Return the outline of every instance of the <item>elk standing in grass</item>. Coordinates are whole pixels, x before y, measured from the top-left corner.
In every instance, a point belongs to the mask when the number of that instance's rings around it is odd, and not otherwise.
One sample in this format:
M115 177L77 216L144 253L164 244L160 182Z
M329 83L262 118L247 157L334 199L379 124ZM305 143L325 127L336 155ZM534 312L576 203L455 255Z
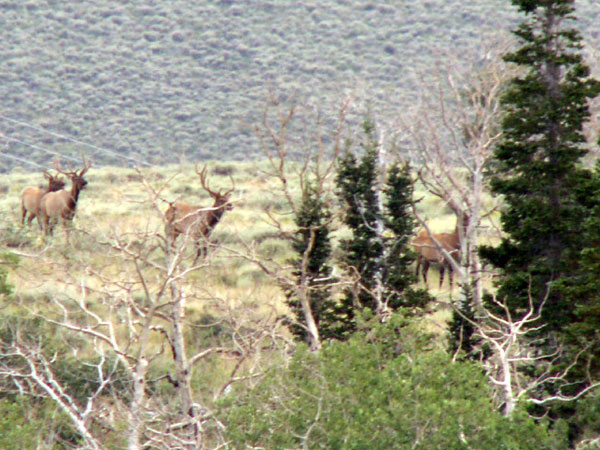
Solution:
M179 235L183 234L192 239L197 247L197 253L193 263L195 263L200 256L206 253L208 240L211 233L221 219L225 211L231 210L233 206L230 202L230 197L234 188L224 193L218 192L211 190L206 182L206 166L199 172L197 164L195 170L200 177L200 181L203 188L213 198L214 203L211 207L195 206L183 201L171 203L165 214L166 223L165 230L168 239L172 246Z
M72 185L70 190L65 189L55 192L48 193L43 196L40 203L40 214L45 234L51 234L56 222L61 221L66 225L66 221L72 221L74 217L80 193L88 183L82 176L91 168L91 163L87 162L84 157L84 168L79 171L75 170L65 171L61 170L56 162L56 170L61 173L70 178ZM69 234L67 228L67 242L69 239Z
M412 246L416 248L417 256L416 275L419 276L419 268L427 286L427 274L431 264L437 264L440 268L440 274L439 287L441 288L443 282L445 269L448 267L450 288L452 291L453 283L453 266L448 260L444 252L457 261L460 250L460 243L458 226L458 222L454 233L431 233L431 237L426 230L421 230L417 236L412 242Z
M21 221L24 226L26 218L28 226L37 216L40 229L42 229L42 222L39 216L41 199L46 193L58 191L64 188L65 183L59 175L54 176L45 170L43 172L44 176L48 181L48 187L45 189L31 186L24 189L21 195L21 201L22 216Z

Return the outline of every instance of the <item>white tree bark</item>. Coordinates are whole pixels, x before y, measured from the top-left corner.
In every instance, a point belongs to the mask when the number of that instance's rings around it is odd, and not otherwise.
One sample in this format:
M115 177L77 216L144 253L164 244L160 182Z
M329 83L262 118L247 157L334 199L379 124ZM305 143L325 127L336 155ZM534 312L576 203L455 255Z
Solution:
M322 131L322 119L319 115L313 116L311 106L297 102L295 98L289 99L290 105L287 109L272 96L268 100L260 123L254 127L255 133L259 139L264 153L270 163L269 177L278 181L287 206L295 218L298 214L300 200L309 187L308 183L313 183L313 188L324 196L331 195L331 181L333 177L335 164L341 148L346 116L350 106L351 99L346 97L337 111L338 116L333 133ZM298 230L284 224L284 220L270 211L265 211L269 222L275 230L275 235L283 239L292 239L297 231L309 231L309 242L302 256L299 270L300 276L296 277L292 274L293 268L271 260L260 258L251 244L247 244L248 252L244 257L258 265L265 273L277 281L279 285L294 292L301 305L305 323L299 324L307 330L310 349L317 351L321 348L321 338L310 300L312 290L317 288L310 286L308 265L310 254L314 250L316 229ZM303 160L297 164L292 163L288 153L291 149L303 155ZM289 179L294 177L301 189L298 194L292 193ZM302 138L291 139L290 130L295 126L303 126L298 132ZM328 140L333 141L331 153L327 154L324 144Z
M460 72L458 63L446 62L439 67L446 67L447 75L439 74L439 86L427 85L427 92L438 94L429 99L423 98L412 117L402 119L402 129L410 138L414 146L412 157L418 166L418 177L428 191L442 200L456 216L461 246L460 259L440 249L458 277L460 285L473 287L473 297L475 305L480 306L483 293L482 276L482 266L477 250L480 244L483 217L489 217L492 211L484 211L483 200L485 190L484 171L492 153L492 147L499 137L498 130L499 111L501 90L510 73L501 62L499 51L497 57L488 52L486 66L477 70ZM420 221L427 229L424 217L417 215Z
M44 358L43 335L34 352L22 351L18 365L0 367L0 376L11 381L23 395L40 395L43 391L66 413L73 426L85 440L87 448L104 450L103 437L109 429L130 450L146 448L179 448L194 449L206 447L205 422L212 421L211 443L224 444L220 431L223 427L204 404L208 399L196 398L191 383L207 357L217 355L234 361L234 368L215 397L224 394L226 386L251 379L261 372L260 357L249 358L268 342L279 342L278 323L247 318L243 310L233 312L225 300L211 295L211 300L223 314L220 320L227 325L229 342L205 346L191 355L186 347L188 298L191 292L197 300L199 287L189 275L210 269L212 259L204 259L199 265L189 264L185 238L175 249L165 244L165 238L148 223L157 223L162 214L162 193L169 181L158 190L138 172L149 195L143 209L153 209L157 214L144 225L136 224L136 229L127 233L115 228L109 232L94 230L95 234L86 235L99 253L90 258L74 261L82 252L70 251L63 260L59 251L52 255L52 265L61 275L61 280L56 280L52 273L38 281L41 289L50 284L52 295L42 309L32 301L22 300L21 307L57 331L68 351L73 354L73 370L93 364L95 370L86 382L97 387L84 405L78 404L69 386L53 375L56 359ZM3 354L31 347L31 333L16 331L13 343L0 342ZM151 374L153 384L170 382L175 388L176 400L147 392ZM23 257L46 258L45 253Z

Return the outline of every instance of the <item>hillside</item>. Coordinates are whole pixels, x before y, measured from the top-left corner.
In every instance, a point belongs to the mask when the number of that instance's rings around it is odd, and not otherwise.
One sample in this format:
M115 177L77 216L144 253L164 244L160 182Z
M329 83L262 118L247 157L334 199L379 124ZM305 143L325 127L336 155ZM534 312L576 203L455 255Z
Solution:
M93 156L97 165L167 164L182 160L208 159L241 160L257 157L260 150L248 126L259 119L268 91L285 96L296 90L299 96L325 110L351 88L381 117L393 117L418 95L415 73L426 73L446 50L468 59L479 44L509 32L517 17L509 1L483 0L464 2L457 0L434 0L409 2L346 0L304 2L257 0L251 2L184 0L123 2L118 0L88 0L77 2L30 0L2 0L0 6L0 135L3 139L0 170L9 171L19 165L26 171L48 163L55 154L77 156L81 151ZM580 26L590 47L598 49L600 9L595 0L577 1Z

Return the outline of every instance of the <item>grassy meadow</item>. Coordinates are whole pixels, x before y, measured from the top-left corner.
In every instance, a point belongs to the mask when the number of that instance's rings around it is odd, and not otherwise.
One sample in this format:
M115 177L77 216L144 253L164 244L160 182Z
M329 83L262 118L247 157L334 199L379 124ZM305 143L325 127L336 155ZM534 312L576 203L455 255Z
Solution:
M68 242L64 228L58 225L52 237L43 237L35 220L29 228L20 225L20 193L26 186L43 184L44 180L40 173L12 172L0 181L1 253L17 255L18 263L10 265L8 281L14 288L14 298L6 306L16 311L29 311L58 319L61 311L54 299L58 298L84 313L96 313L100 316L115 314L104 299L108 297L145 303L145 286L155 295L159 290L168 266L163 215L170 202L183 199L195 204L210 206L212 201L203 189L192 165L147 168L139 170L110 167L92 168L85 177L90 182L81 194ZM268 163L210 162L208 183L212 190L230 190L234 179L233 210L226 212L211 237L220 245L196 269L186 274L183 282L187 292L186 319L191 328L190 344L195 346L212 345L220 339L209 327L224 317L241 329L255 330L272 324L286 312L283 293L276 281L251 260L254 256L278 274L288 271L287 260L292 254L289 244L277 237L279 230L273 224L274 217L283 231L293 230L293 220L278 180L268 175ZM454 230L455 218L438 199L417 188L416 198L422 198L418 208L434 231ZM197 387L213 395L221 386L230 363L214 359L212 369L200 371ZM447 308L437 308L429 315L426 328L441 335L451 311ZM438 270L431 268L429 284L433 294L444 302L459 293L457 288L450 292L446 283L438 290ZM178 242L185 247L182 268L189 268L196 251L180 237ZM345 232L338 226L332 235L338 240ZM290 192L297 197L300 190L291 183Z

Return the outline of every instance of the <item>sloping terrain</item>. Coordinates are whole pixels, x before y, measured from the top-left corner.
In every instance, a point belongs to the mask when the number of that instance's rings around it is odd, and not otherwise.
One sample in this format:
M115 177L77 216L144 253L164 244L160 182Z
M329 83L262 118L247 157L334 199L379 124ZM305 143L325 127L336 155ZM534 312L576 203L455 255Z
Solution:
M259 120L268 91L285 96L293 92L322 109L334 103L350 88L356 91L378 115L390 117L410 103L417 93L414 73L426 73L446 50L458 55L469 55L482 42L509 32L518 16L508 0L431 0L406 2L390 1L336 0L311 1L255 0L251 2L192 0L87 0L73 3L56 0L1 0L0 5L0 121L0 169L6 171L18 165L29 171L37 164L47 165L56 153L78 158L80 152L94 155L94 163L119 165L172 163L180 160L217 159L241 160L257 156L261 152L248 126ZM598 49L600 8L594 0L577 1L580 25L589 44Z

